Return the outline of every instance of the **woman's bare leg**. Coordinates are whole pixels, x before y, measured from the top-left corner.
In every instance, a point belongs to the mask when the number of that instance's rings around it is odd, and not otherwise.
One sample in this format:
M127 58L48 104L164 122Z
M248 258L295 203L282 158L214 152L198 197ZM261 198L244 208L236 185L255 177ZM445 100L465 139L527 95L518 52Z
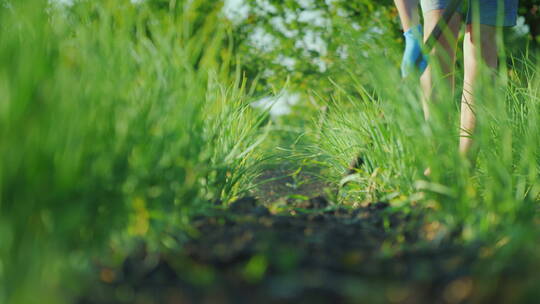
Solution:
M422 101L425 120L429 120L430 116L429 104L434 98L434 87L436 74L434 70L433 61L440 67L441 72L447 81L448 88L453 92L455 80L454 74L456 55L458 33L461 25L461 15L456 13L451 19L446 30L442 34L429 56L431 64L430 63L420 79L422 89L424 94ZM444 10L432 10L424 14L424 40L427 40L432 31L442 17ZM431 168L426 168L423 175L431 176Z
M428 104L433 99L435 81L434 77L438 77L434 74L433 62L436 62L440 67L442 75L447 79L449 88L453 91L454 87L454 72L456 56L457 42L458 35L461 24L461 15L457 12L449 22L447 30L443 32L436 45L430 54L430 63L421 77L421 84L424 94L423 105L425 118L428 120L430 115ZM424 14L424 39L427 39L436 25L443 15L444 10L432 10Z
M478 83L478 77L480 70L480 65L483 64L492 69L496 69L498 61L496 38L496 27L485 25L479 25L478 38L473 33L472 26L468 24L464 40L464 81L461 108L460 141L459 151L463 155L467 155L472 145L472 140L471 136L475 130L476 122L476 118L474 110L474 106L475 102L473 93L474 89Z
M419 0L394 0L395 5L398 11L404 31L408 30L414 26L419 24L419 17L418 10Z

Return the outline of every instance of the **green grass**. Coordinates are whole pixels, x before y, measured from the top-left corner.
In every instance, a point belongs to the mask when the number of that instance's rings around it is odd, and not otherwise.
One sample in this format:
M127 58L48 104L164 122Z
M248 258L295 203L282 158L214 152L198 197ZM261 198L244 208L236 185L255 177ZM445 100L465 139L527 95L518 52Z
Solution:
M102 251L111 236L144 237L157 246L163 246L168 232L189 229L189 217L203 210L218 198L226 202L249 187L251 179L257 172L255 148L265 136L266 130L260 127L266 114L254 113L249 105L248 93L239 71L230 71L232 55L227 44L227 26L221 26L215 9L204 12L204 1L195 1L179 10L157 9L124 1L91 1L78 3L67 10L51 8L45 1L18 1L0 9L2 47L0 51L0 153L2 157L0 170L0 303L57 303L76 292L78 283L69 284L70 273L90 267L88 258Z
M443 91L431 107L432 117L428 123L424 121L418 84L413 80L401 80L393 66L373 56L373 65L366 68L362 62L355 68L367 71L372 81L366 84L361 83L352 72L350 82L355 84L356 92L338 89L336 94L330 100L321 134L323 138L312 148L326 159L336 182L343 174L349 161L359 152L367 163L358 171L357 181L365 190L373 182L371 198L411 196L420 191L427 195L423 201L431 201L450 224L463 223L475 232L488 232L502 226L510 227L519 223L527 225L532 219L540 195L539 172L540 141L538 78L538 68L527 58L522 58L518 69L510 62L511 74L503 64L494 81L486 76L476 93L478 125L474 135L476 156L472 162L459 156L458 149L459 98L453 98L451 92ZM428 179L422 173L429 166L433 173ZM441 83L438 90L445 90Z
M208 210L215 201L226 203L247 193L268 158L300 167L317 166L318 173L338 187L350 160L359 153L366 162L336 198L342 203L387 200L395 206L430 208L430 220L450 229L460 228L462 242L481 241L500 267L478 265L478 275L493 276L510 266L518 255L525 269L539 265L540 257L535 250L538 234L536 209L540 198L540 68L534 61L534 55L515 56L501 67L495 80L485 79L477 92L478 131L475 137L477 156L474 164L457 156L458 101L447 91L442 91L428 123L423 120L418 84L413 80L404 82L397 74L398 49L390 47L384 55L370 53L368 61L358 55L357 66L349 65L342 72L350 75L346 83L335 83L332 96L315 95L318 104L329 109L316 115L313 107L297 108L296 112L273 125L265 114L251 109L251 86L236 67L228 23L205 0L134 5L128 0L83 1L66 10L52 7L45 0L16 1L0 8L0 203L0 303L59 303L69 301L84 283L94 257L107 253L103 259L121 259L129 250L133 240L141 238L157 250L176 247L170 235L197 234L189 225L190 217ZM256 279L266 262L253 259L246 274ZM527 297L532 286L523 286L519 296ZM427 166L434 172L429 179L421 174Z
M428 122L424 120L418 81L414 79L401 80L394 62L372 53L369 61L359 59L356 65L343 68L350 76L348 86L355 89L344 89L337 83L334 96L322 96L319 101L328 105L328 111L322 114L324 122L320 131L312 132L311 155L327 166L328 178L337 186L341 185L349 162L359 153L366 163L352 176L347 178L348 183L338 198L343 203L363 201L385 200L400 208L419 207L428 211L430 221L442 224L441 231L460 231L460 241L466 243L480 242L486 246L490 263L481 263L476 270L478 275L500 283L500 271L516 268L527 273L527 267L538 264L538 255L533 248L538 244L538 204L540 200L540 76L534 53L513 55L508 61L504 57L494 80L486 70L474 95L477 101L476 111L478 119L472 158L468 160L458 155L459 108L460 96L453 97L452 92L442 84L437 84L439 95L431 104L432 117ZM534 292L534 288L521 286L512 301L527 301ZM498 283L483 287L487 293L495 292ZM423 175L424 169L429 167L433 172L428 178ZM399 52L390 48L390 58L397 58ZM515 264L516 257L526 258L526 262ZM530 282L540 282L539 278L533 275ZM459 73L456 91L460 93Z

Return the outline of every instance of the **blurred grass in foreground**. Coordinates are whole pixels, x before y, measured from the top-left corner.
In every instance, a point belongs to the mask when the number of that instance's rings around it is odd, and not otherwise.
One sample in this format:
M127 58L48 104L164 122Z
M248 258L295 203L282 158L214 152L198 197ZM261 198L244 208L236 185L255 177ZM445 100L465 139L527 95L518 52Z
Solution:
M222 199L226 201L247 188L256 168L257 156L252 153L265 134L260 127L265 115L253 113L246 100L245 86L238 73L229 71L231 52L224 43L227 36L227 26L216 11L200 13L204 1L179 1L176 8L158 10L126 0L81 1L66 9L53 6L47 1L29 0L2 3L0 10L0 130L0 237L0 303L58 303L77 290L79 282L68 280L74 269L87 269L88 257L100 251L112 235L144 236L160 247L166 231L188 228L189 216L204 209L210 200Z

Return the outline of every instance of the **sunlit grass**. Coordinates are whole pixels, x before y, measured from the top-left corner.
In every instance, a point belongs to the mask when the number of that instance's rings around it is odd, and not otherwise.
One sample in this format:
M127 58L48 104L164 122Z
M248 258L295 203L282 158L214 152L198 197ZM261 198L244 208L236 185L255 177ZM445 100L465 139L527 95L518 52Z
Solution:
M516 245L524 239L533 241L537 235L536 212L540 197L540 130L539 67L534 63L532 54L519 55L503 61L494 77L486 69L475 93L477 102L476 109L478 119L473 157L466 159L458 154L459 106L460 97L442 84L437 84L437 98L431 102L431 118L427 123L423 116L419 83L413 78L404 80L399 77L395 63L387 58L397 58L398 51L388 47L384 49L385 58L374 52L368 61L359 59L356 66L348 66L344 70L350 74L348 86L354 85L355 90L345 89L337 83L335 96L319 98L330 107L323 115L324 121L320 137L311 147L314 157L324 160L335 185L342 184L349 162L359 154L364 162L353 176L346 178L347 185L342 191L340 199L345 202L358 201L388 200L395 205L430 207L433 220L440 221L450 229L458 229L462 240L505 239L509 234L516 238ZM432 174L427 177L422 174L426 168L431 168Z

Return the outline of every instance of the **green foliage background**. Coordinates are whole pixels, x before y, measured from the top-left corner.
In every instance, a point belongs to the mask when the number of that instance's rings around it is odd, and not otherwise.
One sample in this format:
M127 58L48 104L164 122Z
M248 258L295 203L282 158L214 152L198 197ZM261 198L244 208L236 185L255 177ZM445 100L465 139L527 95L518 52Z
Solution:
M246 18L242 19L240 15L235 18L235 48L242 59L242 67L251 78L259 76L263 79L259 83L261 89L282 85L289 79L290 84L302 90L316 87L328 94L333 89L327 78L331 78L343 84L343 71L354 64L357 70L353 71L359 77L366 73L355 62L369 60L369 53L385 54L398 67L400 59L394 49L401 48L402 42L399 18L393 2L389 0L380 1L364 0L352 1L340 0L332 1L320 0L298 1L244 0L244 4L247 9ZM528 36L519 38L518 46L513 42L511 50L521 51L528 42L532 42L532 47L536 48L540 37L540 0L520 0L519 15L525 18L525 23L529 28ZM318 37L320 44L324 46L322 51L306 46L306 41L312 41L313 37ZM254 37L266 36L268 42L264 47L252 42ZM294 63L293 67L289 64L283 64L284 58L292 59ZM507 39L518 39L509 30ZM316 13L317 18L305 17Z

